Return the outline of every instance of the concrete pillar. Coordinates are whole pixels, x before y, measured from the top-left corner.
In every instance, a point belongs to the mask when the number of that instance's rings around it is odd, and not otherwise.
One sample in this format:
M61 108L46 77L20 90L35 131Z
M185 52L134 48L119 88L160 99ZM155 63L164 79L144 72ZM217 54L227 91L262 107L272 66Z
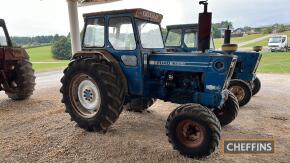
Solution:
M68 6L69 17L70 25L71 44L72 46L72 54L74 54L79 51L81 50L80 32L79 26L78 11L77 0L67 0Z

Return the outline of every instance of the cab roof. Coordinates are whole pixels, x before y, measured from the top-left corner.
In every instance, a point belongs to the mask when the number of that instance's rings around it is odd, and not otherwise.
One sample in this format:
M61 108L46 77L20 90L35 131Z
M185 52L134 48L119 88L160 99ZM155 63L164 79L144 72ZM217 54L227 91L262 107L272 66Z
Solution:
M135 17L141 19L158 23L162 23L161 22L164 16L158 13L154 12L145 9L139 8L135 8L137 9L128 9L120 10L104 11L91 13L83 14L84 18L88 17L101 16L109 15L126 14L131 14Z
M180 24L176 25L171 25L167 26L167 29L198 29L198 24Z

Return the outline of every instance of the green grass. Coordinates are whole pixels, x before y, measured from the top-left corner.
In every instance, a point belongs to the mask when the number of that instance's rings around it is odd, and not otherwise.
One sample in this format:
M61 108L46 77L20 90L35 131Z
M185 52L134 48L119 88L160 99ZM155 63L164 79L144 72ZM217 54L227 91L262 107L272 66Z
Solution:
M233 43L237 43L236 44L248 41L261 37L266 36L263 34L250 34L252 35L247 35L243 37L235 37L231 38L231 42ZM222 38L216 38L218 39L214 39L216 49L217 48L221 48L221 46L223 43L224 39Z
M242 47L251 47L260 46L267 47L268 45L268 39L264 39L266 40L262 40L262 41L250 44L248 44Z
M33 63L33 67L36 71L44 71L55 70L64 69L67 65L70 62L68 61L57 60L53 58L53 55L51 51L51 46L41 46L43 47L39 47L26 49L30 57L30 61ZM60 62L58 63L34 63L32 62Z
M62 70L66 68L69 62L70 61L64 61L66 62L56 63L51 63L47 64L39 63L33 63L33 68L38 72L45 71L58 70Z
M258 72L263 73L290 73L290 52L277 52L275 53L263 53L263 56L260 65L258 69Z
M57 61L57 60L53 58L53 55L51 51L51 46L41 46L43 47L39 47L26 49L30 57L31 62L42 62Z

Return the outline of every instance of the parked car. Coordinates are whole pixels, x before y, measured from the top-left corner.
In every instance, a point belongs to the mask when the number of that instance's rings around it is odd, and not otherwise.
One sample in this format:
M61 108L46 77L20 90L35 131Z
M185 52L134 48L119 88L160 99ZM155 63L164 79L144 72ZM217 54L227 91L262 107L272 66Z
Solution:
M289 47L288 43L288 39L287 35L277 35L270 37L268 44L268 47L271 52L278 51L288 51L288 47Z

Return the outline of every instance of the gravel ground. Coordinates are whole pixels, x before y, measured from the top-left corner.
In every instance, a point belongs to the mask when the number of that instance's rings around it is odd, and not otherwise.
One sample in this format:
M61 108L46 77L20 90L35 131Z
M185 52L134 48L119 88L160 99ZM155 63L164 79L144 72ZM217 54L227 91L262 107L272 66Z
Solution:
M59 92L59 86L55 86L38 90L30 100L19 102L14 102L1 95L0 104L0 162L243 162L289 162L290 158L290 99L290 75L279 75L259 74L263 84L261 92L246 106L241 109L238 117L232 124L222 129L222 138L274 138L276 142L276 154L266 155L222 155L219 149L209 157L199 160L195 160L183 157L173 150L166 137L164 126L168 115L177 105L160 101L150 108L149 112L141 114L135 113L123 112L119 119L105 135L96 133L87 132L77 127L74 122L70 122L70 116L64 113L64 106L60 101L61 96Z

